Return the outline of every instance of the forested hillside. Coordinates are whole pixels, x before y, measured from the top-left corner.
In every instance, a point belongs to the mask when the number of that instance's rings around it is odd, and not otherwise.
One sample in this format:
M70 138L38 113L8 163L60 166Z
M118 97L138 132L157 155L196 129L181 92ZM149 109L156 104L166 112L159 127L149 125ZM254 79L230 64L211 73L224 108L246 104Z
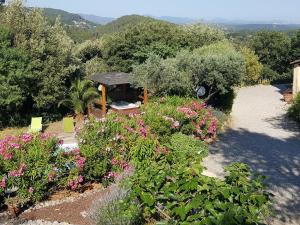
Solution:
M77 14L67 12L63 10L48 8L43 8L44 15L48 18L51 23L54 23L57 17L60 17L62 23L66 25L72 25L78 27L92 27L96 26L96 24L84 19L84 18Z
M137 15L127 15L129 16L124 16L117 19L105 25L99 26L96 28L96 32L98 36L101 36L105 34L109 34L122 31L130 27L132 27L143 22L152 21L156 20L154 18Z

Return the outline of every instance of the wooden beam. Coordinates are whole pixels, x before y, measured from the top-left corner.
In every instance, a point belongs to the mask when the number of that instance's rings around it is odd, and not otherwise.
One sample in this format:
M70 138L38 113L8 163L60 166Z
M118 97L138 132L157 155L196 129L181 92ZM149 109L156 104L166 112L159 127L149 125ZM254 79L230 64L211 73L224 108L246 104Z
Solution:
M147 104L148 102L148 92L147 87L144 87L144 104Z
M107 93L107 88L106 86L102 84L102 90L101 88L102 94L102 111L103 115L106 115L106 109L107 111L106 107Z

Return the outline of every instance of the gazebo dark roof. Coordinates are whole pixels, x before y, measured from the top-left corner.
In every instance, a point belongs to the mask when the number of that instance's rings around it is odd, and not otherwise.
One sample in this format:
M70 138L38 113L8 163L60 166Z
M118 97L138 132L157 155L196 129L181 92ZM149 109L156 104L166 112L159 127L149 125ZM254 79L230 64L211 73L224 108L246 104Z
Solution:
M297 60L296 60L290 63L292 65L299 64L300 63L300 59L299 59Z
M97 73L91 76L90 79L90 80L101 83L102 84L110 86L112 85L129 84L130 84L130 78L129 80L130 74L126 73L118 72L112 72L110 73Z

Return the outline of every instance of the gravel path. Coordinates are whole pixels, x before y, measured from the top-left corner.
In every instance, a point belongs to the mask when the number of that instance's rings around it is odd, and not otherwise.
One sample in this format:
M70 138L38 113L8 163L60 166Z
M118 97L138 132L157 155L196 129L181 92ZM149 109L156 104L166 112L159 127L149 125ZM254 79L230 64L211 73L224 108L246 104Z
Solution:
M241 88L237 93L232 112L232 120L230 128L220 136L220 140L210 148L210 156L206 158L204 163L207 168L207 173L220 177L224 176L223 167L233 162L244 162L251 166L253 170L258 171L266 175L270 185L270 189L275 196L276 219L275 217L271 224L278 225L284 224L295 225L300 225L300 133L297 125L286 118L287 105L281 100L283 96L279 93L286 88L284 85L275 86L260 86Z

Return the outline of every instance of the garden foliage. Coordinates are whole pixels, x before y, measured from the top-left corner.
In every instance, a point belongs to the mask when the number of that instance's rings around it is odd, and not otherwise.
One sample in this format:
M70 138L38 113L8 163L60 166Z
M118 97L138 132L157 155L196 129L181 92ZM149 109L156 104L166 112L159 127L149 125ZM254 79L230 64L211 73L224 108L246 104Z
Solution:
M139 86L147 86L152 93L159 96L169 95L196 96L196 92L195 89L200 85L206 87L207 93L204 98L209 99L218 94L223 95L231 91L233 87L240 84L246 72L245 58L240 53L236 51L232 45L227 42L220 42L196 49L192 52L187 51L183 51L177 54L175 58L162 59L157 56L151 56L144 64L134 67L132 81Z
M300 123L300 94L298 94L293 101L293 102L288 111L289 116L296 121Z
M246 63L246 73L244 77L243 82L246 85L254 85L262 81L261 72L262 74L263 65L259 62L259 58L255 53L254 51L249 48L245 47L242 47L240 51L243 55L245 59Z
M1 161L0 166L0 175L1 181L0 186L2 198L9 201L12 199L23 205L38 202L43 200L57 190L67 188L75 190L83 183L83 178L82 174L85 160L81 155L80 151L76 150L66 153L62 150L59 149L60 141L48 134L44 133L35 135L29 134L24 134L20 136L8 136L4 139L0 141L0 157Z
M0 141L0 155L1 159L0 170L0 192L1 204L9 204L14 200L23 204L31 204L42 200L55 191L67 188L73 191L79 190L83 185L93 182L100 182L107 185L113 182L122 181L114 198L108 199L99 206L101 214L99 224L106 224L119 218L119 224L142 224L149 223L172 224L225 224L250 224L263 222L269 212L270 196L265 190L262 176L252 176L247 166L243 164L234 164L228 168L228 174L224 180L208 177L203 175L202 159L208 154L208 145L202 140L208 140L215 135L220 124L215 112L199 100L174 97L167 97L153 100L144 109L142 114L118 115L113 113L100 120L93 119L85 121L83 128L77 131L78 138L80 142L80 148L69 152L65 152L59 149L59 141L46 134L25 134L18 137L8 137Z
M146 107L144 107L145 114L141 115L144 119L146 124L158 135L159 139L162 143L169 141L172 134L180 132L187 135L192 135L196 138L202 140L206 140L215 137L219 123L217 118L212 114L213 110L207 107L205 103L191 98L169 97L162 97L151 101Z

